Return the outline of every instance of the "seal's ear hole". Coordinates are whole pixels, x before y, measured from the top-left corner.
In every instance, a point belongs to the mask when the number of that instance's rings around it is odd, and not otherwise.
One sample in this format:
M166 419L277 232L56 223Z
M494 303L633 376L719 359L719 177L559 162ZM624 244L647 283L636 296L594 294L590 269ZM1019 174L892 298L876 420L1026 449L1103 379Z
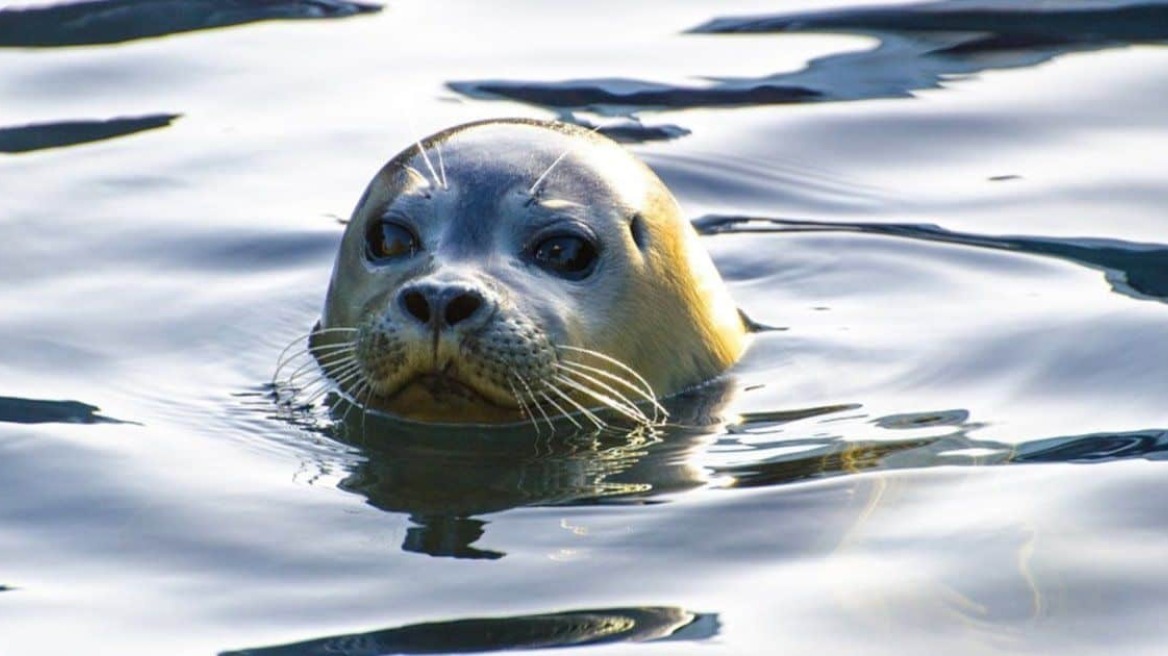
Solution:
M639 213L633 215L629 225L633 240L639 250L646 250L648 242L648 236L647 229L645 225L643 217Z

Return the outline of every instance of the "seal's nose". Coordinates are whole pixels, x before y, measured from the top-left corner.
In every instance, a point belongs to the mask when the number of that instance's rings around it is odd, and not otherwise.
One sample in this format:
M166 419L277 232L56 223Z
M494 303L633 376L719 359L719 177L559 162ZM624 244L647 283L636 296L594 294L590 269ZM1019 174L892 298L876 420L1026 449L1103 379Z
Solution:
M488 303L483 293L478 289L470 285L459 283L444 284L432 282L417 282L400 289L398 296L398 303L406 315L427 326L453 328L485 314Z

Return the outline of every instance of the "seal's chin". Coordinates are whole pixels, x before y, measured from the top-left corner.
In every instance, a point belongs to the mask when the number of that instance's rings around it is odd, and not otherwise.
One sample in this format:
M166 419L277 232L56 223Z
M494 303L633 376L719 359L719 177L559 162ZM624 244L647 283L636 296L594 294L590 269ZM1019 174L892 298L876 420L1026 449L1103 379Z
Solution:
M475 386L468 382L443 373L428 372L414 376L389 394L378 394L369 400L368 405L406 419L431 423L510 423L524 421L524 416L517 405L505 405L507 399Z

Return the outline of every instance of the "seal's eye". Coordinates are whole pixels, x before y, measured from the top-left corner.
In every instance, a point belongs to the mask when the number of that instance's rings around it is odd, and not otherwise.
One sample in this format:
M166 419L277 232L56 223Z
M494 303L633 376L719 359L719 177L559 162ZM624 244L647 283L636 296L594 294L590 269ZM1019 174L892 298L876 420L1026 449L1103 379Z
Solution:
M370 222L366 232L366 255L373 263L402 256L411 256L419 250L418 240L410 230L401 224L384 220Z
M537 244L531 253L535 263L545 270L571 280L580 280L590 275L595 267L598 255L595 245L587 239L574 235L557 235L545 239Z

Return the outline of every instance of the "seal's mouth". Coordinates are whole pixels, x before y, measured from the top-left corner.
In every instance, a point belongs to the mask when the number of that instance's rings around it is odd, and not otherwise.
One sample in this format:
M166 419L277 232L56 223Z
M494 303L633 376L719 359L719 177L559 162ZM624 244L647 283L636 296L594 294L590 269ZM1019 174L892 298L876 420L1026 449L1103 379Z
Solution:
M439 367L418 373L408 378L395 390L384 397L387 401L391 401L410 392L421 391L438 403L461 401L492 406L504 409L514 409L513 405L505 403L506 395L500 398L500 394L461 376L455 362L452 360Z

